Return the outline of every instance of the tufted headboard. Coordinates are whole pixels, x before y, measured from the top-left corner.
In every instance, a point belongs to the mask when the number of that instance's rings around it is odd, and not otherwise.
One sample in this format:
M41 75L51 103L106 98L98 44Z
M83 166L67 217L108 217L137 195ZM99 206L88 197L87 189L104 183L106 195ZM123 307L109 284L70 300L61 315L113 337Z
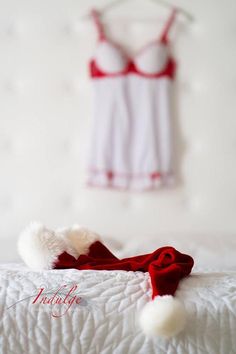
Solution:
M87 61L95 46L95 30L90 22L80 19L92 6L99 6L109 1L93 0L20 0L0 1L0 182L0 233L1 249L0 260L13 257L16 237L21 229L32 220L40 220L51 227L69 225L76 222L86 225L105 235L125 241L132 238L142 241L160 234L182 235L189 237L202 234L213 238L216 233L225 237L236 232L236 56L236 4L234 0L217 1L213 0L183 1L171 0L176 5L180 5L194 15L194 23L189 23L180 16L173 35L174 49L178 64L178 74L175 93L175 126L178 186L168 190L146 193L129 193L90 189L85 184L86 149L90 124L91 106L91 92L87 69ZM125 45L139 46L159 32L164 19L169 14L166 9L145 1L130 1L106 17L108 27L114 37Z

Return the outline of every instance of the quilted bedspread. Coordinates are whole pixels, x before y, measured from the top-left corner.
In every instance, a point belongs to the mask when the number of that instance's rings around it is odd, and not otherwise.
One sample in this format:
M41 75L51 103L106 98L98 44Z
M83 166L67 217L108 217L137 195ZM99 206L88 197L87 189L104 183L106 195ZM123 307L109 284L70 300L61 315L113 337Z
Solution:
M150 300L151 296L150 282L148 273L118 271L86 271L69 270L33 271L20 264L0 265L0 287L1 335L0 340L1 354L21 354L25 353L46 354L138 354L201 354L229 354L236 353L236 272L194 273L188 278L182 281L176 295L184 301L188 314L188 324L186 330L174 338L168 340L161 338L149 339L144 336L137 323L138 315L145 303Z

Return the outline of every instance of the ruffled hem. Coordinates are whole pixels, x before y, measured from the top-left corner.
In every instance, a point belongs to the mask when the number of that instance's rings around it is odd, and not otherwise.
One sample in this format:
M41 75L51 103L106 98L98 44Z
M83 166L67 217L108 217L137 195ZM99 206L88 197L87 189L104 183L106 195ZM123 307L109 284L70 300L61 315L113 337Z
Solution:
M165 173L165 174L155 171L156 172L131 174L125 173L118 173L111 171L107 171L89 170L89 177L87 182L88 186L92 187L101 188L114 189L123 191L128 190L144 191L151 190L166 186L173 186L175 182L174 178L173 173Z

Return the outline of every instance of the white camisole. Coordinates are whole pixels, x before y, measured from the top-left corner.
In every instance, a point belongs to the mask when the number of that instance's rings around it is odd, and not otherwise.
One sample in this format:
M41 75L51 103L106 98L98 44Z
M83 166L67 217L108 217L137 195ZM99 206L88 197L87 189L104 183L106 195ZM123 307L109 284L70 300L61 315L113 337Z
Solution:
M90 63L90 72L94 90L94 99L92 132L89 156L89 169L88 184L92 186L122 189L144 190L156 188L161 185L166 185L173 181L173 166L172 149L170 89L175 72L175 62L170 53L169 47L168 34L176 14L176 10L174 8L160 37L147 45L131 58L117 45L110 41L106 36L98 11L93 10L92 15L98 31L99 37L97 49Z

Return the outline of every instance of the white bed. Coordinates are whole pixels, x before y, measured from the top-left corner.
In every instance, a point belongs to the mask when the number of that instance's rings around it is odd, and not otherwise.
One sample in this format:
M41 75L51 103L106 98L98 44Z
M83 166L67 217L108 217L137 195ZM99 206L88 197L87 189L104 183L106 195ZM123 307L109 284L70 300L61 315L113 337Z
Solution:
M30 270L21 264L8 264L0 266L1 347L2 354L40 353L44 354L127 354L232 354L236 352L236 270L233 266L234 243L231 244L231 249L218 241L215 246L203 239L204 244L180 241L175 243L182 251L191 250L196 262L194 270L190 277L182 281L176 296L184 301L188 315L188 324L184 332L174 338L167 340L161 338L149 339L144 336L138 325L138 315L145 304L150 300L151 292L148 273L116 271L95 271L55 270L39 272ZM74 284L78 285L77 293L82 299L81 304L73 304L69 310L62 316L55 319L51 314L63 314L68 305L53 307L38 303L32 304L39 289L44 288L52 294L64 284L68 284L66 290ZM135 243L130 243L118 252L122 256L126 254L134 254L140 251ZM141 248L147 252L158 244L153 240ZM222 250L222 258L216 251Z

